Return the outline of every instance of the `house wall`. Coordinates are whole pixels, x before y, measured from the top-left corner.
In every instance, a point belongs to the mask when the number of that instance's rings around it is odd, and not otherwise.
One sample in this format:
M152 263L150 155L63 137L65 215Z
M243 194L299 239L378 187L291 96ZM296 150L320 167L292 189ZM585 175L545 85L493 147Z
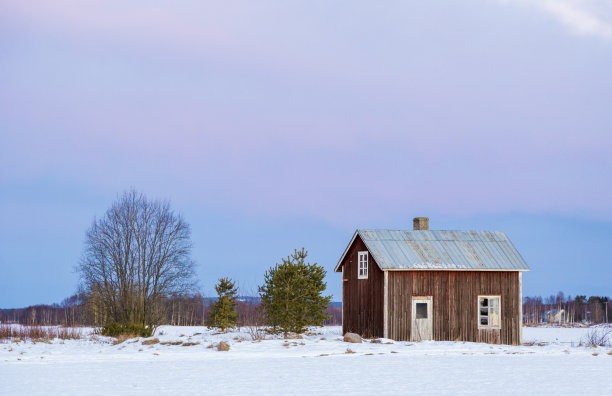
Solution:
M342 263L343 271L342 291L343 313L343 334L347 332L353 332L365 337L383 337L383 305L384 275L370 253L368 260L368 279L358 279L358 252L368 250L358 235L355 241L347 253Z
M411 296L433 296L433 340L451 340L511 344L515 345L521 343L520 287L519 272L467 271L388 271L388 337L397 340L410 340L411 328ZM501 329L493 330L478 330L477 304L479 295L501 295Z

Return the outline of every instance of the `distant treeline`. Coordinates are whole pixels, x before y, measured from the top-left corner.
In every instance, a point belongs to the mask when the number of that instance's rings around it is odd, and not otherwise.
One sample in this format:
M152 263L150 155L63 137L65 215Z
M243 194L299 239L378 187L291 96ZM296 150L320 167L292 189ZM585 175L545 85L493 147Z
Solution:
M557 323L561 324L582 322L587 323L612 323L612 303L608 297L579 295L566 297L562 291L557 294L544 298L540 297L523 297L523 323L528 324ZM88 306L83 294L75 294L58 304L46 305L39 305L16 309L0 309L0 323L17 323L29 325L100 326L108 319ZM163 324L187 326L207 324L210 304L216 300L196 294L189 296L177 296L166 299L167 314ZM240 326L262 325L263 321L259 307L259 297L239 297L237 309ZM340 303L335 302L328 307L327 312L332 317L323 324L327 325L342 325L342 311Z
M524 297L523 302L523 323L528 324L555 323L561 324L580 323L612 323L612 303L608 297L604 296L591 296L587 298L585 295L569 296L566 297L562 291L555 295L544 298L540 297Z
M29 306L25 308L13 309L0 309L0 323L17 323L27 325L39 325L43 326L52 325L75 326L99 326L105 324L109 319L87 304L87 300L83 294L75 294L58 304ZM197 295L168 297L164 302L167 307L167 314L163 324L170 325L186 326L205 325L208 321L209 305L217 299ZM236 309L238 314L239 326L254 326L263 324L263 319L261 315L260 302L258 297L239 297ZM327 314L331 316L324 324L329 325L341 325L342 319L341 305L333 302L327 309Z

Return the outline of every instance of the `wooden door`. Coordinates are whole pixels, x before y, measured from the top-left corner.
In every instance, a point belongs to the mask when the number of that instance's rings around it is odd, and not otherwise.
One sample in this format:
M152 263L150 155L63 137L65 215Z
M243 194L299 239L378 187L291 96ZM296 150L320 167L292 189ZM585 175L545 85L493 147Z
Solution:
M432 296L413 296L412 299L411 339L413 341L433 340L433 300Z

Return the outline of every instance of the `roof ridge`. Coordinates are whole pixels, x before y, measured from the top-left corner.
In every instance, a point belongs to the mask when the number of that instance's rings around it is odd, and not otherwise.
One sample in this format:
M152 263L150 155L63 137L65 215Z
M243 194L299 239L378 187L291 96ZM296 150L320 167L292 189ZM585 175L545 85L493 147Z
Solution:
M357 231L390 231L413 232L430 232L434 231L457 232L498 232L505 233L504 231L498 230L458 230L444 229L424 230L402 229L396 229L376 228L358 228Z

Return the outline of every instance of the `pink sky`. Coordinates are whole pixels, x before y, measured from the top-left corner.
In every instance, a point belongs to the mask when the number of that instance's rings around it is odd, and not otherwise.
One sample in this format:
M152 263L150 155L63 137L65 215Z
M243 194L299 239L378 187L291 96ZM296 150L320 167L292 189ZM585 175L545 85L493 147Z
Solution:
M97 204L81 203L86 223L118 193L133 185L150 195L169 198L180 208L193 208L240 217L282 221L306 219L349 230L363 224L397 224L397 219L431 213L460 217L515 213L577 217L612 222L612 73L612 8L603 2L474 0L429 4L394 2L379 8L368 2L212 2L80 1L75 0L34 2L4 0L0 2L0 188L5 219L28 211L34 204L23 197L45 203L36 216L44 212L52 225L74 209L75 202L45 202L58 191L89 197ZM3 232L8 236L19 224L7 223ZM42 225L33 213L24 223ZM73 227L84 233L81 221Z

